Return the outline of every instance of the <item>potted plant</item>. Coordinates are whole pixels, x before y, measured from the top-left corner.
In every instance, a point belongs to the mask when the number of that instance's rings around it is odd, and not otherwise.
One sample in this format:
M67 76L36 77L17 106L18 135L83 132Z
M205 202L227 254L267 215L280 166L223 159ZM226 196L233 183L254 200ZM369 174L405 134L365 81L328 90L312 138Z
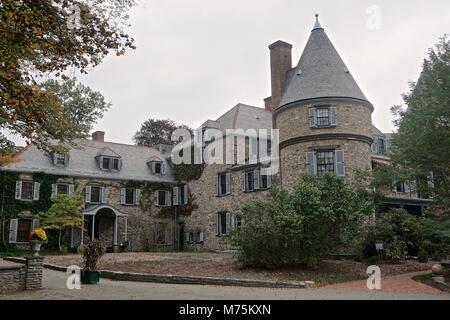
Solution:
M33 256L37 257L39 256L39 252L41 248L42 243L47 241L47 236L45 231L41 228L36 228L30 233L29 240L31 246L31 250L34 251Z
M100 274L97 270L97 265L100 259L106 252L106 248L103 242L99 240L91 240L85 245L81 249L83 257L83 268L81 272L81 282L84 284L97 284L100 278Z

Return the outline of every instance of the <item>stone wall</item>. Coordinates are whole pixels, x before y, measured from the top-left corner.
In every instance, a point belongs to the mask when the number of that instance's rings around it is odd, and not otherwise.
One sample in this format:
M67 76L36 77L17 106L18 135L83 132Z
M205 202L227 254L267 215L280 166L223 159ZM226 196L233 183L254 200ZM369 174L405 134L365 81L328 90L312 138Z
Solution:
M26 269L25 286L25 290L33 290L42 289L43 264L43 257L26 257Z
M281 176L283 189L291 189L302 175L306 175L306 152L314 148L329 146L333 148L344 150L344 156L346 175L346 180L351 183L355 178L355 172L357 169L362 170L371 170L371 150L369 145L362 142L350 140L321 140L319 141L313 141L296 144L285 147L280 151L281 165Z
M160 210L152 205L148 208L144 209L142 205L122 205L120 202L120 189L124 187L123 182L117 181L94 179L96 180L72 178L68 182L66 178L64 182L75 183L75 192L83 197L84 202L84 191L87 184L97 184L106 186L106 203L118 209L128 215L127 232L128 238L132 243L132 247L133 251L146 251L151 250L153 238L150 237L157 223L169 223L172 221L158 217ZM100 229L101 239L105 241L108 245L112 245L113 239L113 232L114 216L101 218L100 221ZM117 241L119 245L125 241L125 218L118 218L118 236ZM81 240L81 230L74 230L74 247L79 247ZM147 195L141 191L141 198L144 202L144 197L149 197L153 204L153 195ZM89 236L87 233L87 227L85 224L84 241L89 241ZM96 205L85 204L85 207L94 206Z
M371 110L365 106L350 102L340 102L330 104L337 107L337 126L333 128L310 128L309 119L309 107L325 105L330 103L316 104L318 105L309 104L292 107L283 110L276 114L274 120L274 127L280 130L280 143L289 139L311 135L325 134L346 133L365 136L372 137L372 131Z
M195 244L185 244L187 249L194 250L220 250L229 249L230 247L220 236L215 235L215 213L222 212L229 212L233 214L239 214L241 206L249 201L262 198L268 196L269 190L263 190L247 193L242 191L242 178L241 180L242 169L234 168L230 165L207 165L204 170L200 179L190 182L189 185L190 190L195 197L195 202L199 207L189 216L184 219L185 225L185 232L196 231L202 231L204 235L204 242ZM228 172L232 173L231 180L231 194L227 196L219 197L215 195L214 180L214 176L222 172ZM273 178L272 186L276 184L276 179Z
M0 294L12 293L13 292L25 290L25 279L26 273L24 265L10 265L0 265Z

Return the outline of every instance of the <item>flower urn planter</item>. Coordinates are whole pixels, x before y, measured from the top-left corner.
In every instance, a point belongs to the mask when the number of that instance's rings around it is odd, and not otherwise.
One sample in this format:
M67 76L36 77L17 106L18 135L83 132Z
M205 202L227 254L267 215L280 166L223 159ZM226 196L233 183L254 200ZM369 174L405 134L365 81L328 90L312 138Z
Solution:
M97 284L99 281L100 277L100 273L97 271L86 271L82 270L81 273L81 283L84 284Z
M30 240L30 244L32 252L34 257L39 257L39 253L41 249L41 244L42 246L43 241L37 240Z

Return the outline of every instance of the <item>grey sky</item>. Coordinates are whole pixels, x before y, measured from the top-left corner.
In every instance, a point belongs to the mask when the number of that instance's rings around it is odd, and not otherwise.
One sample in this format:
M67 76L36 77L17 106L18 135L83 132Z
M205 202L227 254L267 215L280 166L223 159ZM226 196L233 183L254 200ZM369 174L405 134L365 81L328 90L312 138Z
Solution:
M314 14L319 13L321 23L365 94L375 107L373 122L382 131L389 132L393 129L390 107L402 103L401 94L408 90L408 81L417 79L428 48L433 46L444 33L450 33L450 0L419 1L355 0L338 1L264 0L143 0L131 13L129 33L136 39L137 50L122 57L111 55L98 67L94 69L86 76L78 77L82 82L101 92L113 103L113 107L94 128L106 131L106 140L119 142L130 143L133 135L146 118L169 118L181 123L196 127L208 119L215 119L239 102L263 107L263 98L270 96L270 73L268 45L277 40L283 40L293 44L293 62L297 64L315 21ZM381 30L372 30L367 27L367 7L377 5L381 10Z

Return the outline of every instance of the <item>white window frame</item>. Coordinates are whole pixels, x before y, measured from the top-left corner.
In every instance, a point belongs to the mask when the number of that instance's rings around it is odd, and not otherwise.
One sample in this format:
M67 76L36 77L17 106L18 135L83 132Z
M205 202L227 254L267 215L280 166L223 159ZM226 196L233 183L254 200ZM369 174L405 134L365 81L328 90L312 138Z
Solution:
M55 153L57 152L53 153L53 161L54 165L59 167L63 167L67 166L69 157L68 156L67 154L59 153ZM62 160L63 158L63 163L59 163L59 160Z
M67 186L67 195L73 195L75 192L75 185L71 183L67 183L62 182L58 183L52 184L52 198L57 196L59 194L58 192L58 188L61 186Z

